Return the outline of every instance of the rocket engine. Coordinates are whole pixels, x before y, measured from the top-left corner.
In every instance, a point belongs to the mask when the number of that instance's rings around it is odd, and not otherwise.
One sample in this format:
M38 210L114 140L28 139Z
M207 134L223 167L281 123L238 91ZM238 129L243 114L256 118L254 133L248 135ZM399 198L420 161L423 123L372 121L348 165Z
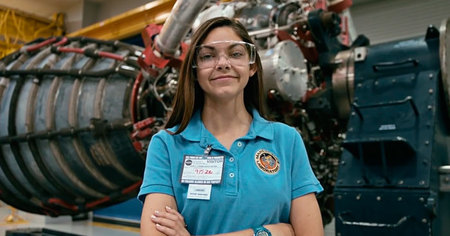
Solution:
M448 123L450 79L448 73L448 21L444 22L440 30L429 29L424 39L399 41L385 46L371 46L365 36L351 37L346 30L342 12L351 5L351 1L334 1L334 6L322 1L285 0L235 1L211 4L207 1L178 0L164 26L150 25L144 29L142 36L146 45L145 49L119 42L103 41L85 38L54 38L36 41L0 60L0 199L13 206L25 211L55 216L76 214L111 205L135 196L140 185L147 145L152 135L162 127L176 89L179 67L188 46L190 34L202 22L215 16L226 16L238 19L246 26L257 45L263 63L266 106L271 118L297 127L305 142L313 170L326 190L317 196L325 224L336 216L337 230L342 233L355 232L352 227L370 227L372 218L369 213L361 213L364 209L364 201L357 207L343 200L376 195L380 191L386 191L386 196L406 199L410 189L422 190L425 207L449 206L448 185L450 159L446 145L450 145ZM415 171L424 166L418 154L428 156L426 172L431 174L422 177L423 184L414 182ZM439 223L449 216L437 211L423 223L433 222L440 227L440 233L450 231ZM418 151L425 142L441 154L431 157L431 151ZM429 133L429 138L423 140L416 134L426 127L437 134ZM389 231L395 223L378 222L378 226ZM421 80L431 80L420 86L428 86L424 93L417 92ZM435 96L433 103L421 102L422 96ZM422 113L432 110L432 118L424 120ZM413 142L407 142L401 131L407 132ZM389 123L387 117L400 116ZM364 217L359 222L351 217ZM397 189L403 193L390 195ZM430 196L434 196L434 206L430 201ZM399 219L406 213L400 210ZM400 70L405 74L391 73Z
M136 47L118 42L106 42L81 38L52 38L44 41L37 41L6 57L2 61L0 129L0 196L3 201L24 211L55 216L60 215L74 214L114 203L132 197L135 190L140 184L144 161L131 142L130 131L133 126L130 104L134 103L132 98L138 89L133 86L140 78L137 60L142 50Z

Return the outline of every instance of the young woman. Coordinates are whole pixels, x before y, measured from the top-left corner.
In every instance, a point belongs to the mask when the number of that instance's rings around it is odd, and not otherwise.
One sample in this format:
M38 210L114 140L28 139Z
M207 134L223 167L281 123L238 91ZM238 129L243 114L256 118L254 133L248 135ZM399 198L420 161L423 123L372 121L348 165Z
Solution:
M173 111L166 125L166 129L153 136L148 151L143 183L138 197L144 204L141 220L141 235L211 235L216 234L231 235L324 235L321 217L315 194L323 190L311 169L302 139L295 129L279 122L269 122L262 117L262 68L259 56L245 28L237 21L219 16L206 22L193 35L190 48L181 69L178 89L174 101Z

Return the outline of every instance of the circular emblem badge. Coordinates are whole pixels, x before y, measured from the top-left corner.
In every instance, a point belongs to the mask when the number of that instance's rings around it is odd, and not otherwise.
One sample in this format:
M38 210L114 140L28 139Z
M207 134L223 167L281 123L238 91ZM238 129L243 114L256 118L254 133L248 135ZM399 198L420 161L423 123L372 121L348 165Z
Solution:
M255 155L255 162L258 168L264 172L268 174L275 174L279 171L280 167L280 164L278 158L273 154L265 150L259 150Z

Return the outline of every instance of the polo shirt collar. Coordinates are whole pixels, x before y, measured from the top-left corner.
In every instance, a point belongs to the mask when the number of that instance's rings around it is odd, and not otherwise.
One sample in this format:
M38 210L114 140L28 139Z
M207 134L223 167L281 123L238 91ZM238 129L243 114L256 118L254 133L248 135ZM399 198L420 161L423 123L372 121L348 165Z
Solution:
M205 146L212 143L215 139L213 135L206 129L201 119L201 110L197 110L192 117L191 120L185 130L180 133L181 136L187 140L196 142L200 142L201 146ZM265 139L272 140L274 135L273 132L273 128L270 122L261 117L259 113L256 109L252 109L252 114L253 118L252 123L248 132L244 139L253 139L257 137L260 137Z
M259 113L256 109L253 109L252 112L253 119L252 122L250 129L246 137L252 138L259 137L269 140L272 140L274 135L273 125L268 121L261 117Z

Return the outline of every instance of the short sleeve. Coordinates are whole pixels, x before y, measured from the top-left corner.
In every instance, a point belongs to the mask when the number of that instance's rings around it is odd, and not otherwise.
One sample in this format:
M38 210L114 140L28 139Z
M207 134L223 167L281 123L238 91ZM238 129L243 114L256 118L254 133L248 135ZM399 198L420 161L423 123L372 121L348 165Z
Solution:
M315 175L312 170L305 147L302 139L299 133L295 130L293 133L293 137L292 154L292 194L291 198L294 199L309 193L318 193L324 190L323 188L317 179Z
M138 195L138 199L143 203L146 195L150 193L164 193L172 196L174 195L171 177L171 169L169 153L163 136L161 132L167 132L162 130L157 134L153 136L150 142L146 158L146 163L144 172L143 181Z

